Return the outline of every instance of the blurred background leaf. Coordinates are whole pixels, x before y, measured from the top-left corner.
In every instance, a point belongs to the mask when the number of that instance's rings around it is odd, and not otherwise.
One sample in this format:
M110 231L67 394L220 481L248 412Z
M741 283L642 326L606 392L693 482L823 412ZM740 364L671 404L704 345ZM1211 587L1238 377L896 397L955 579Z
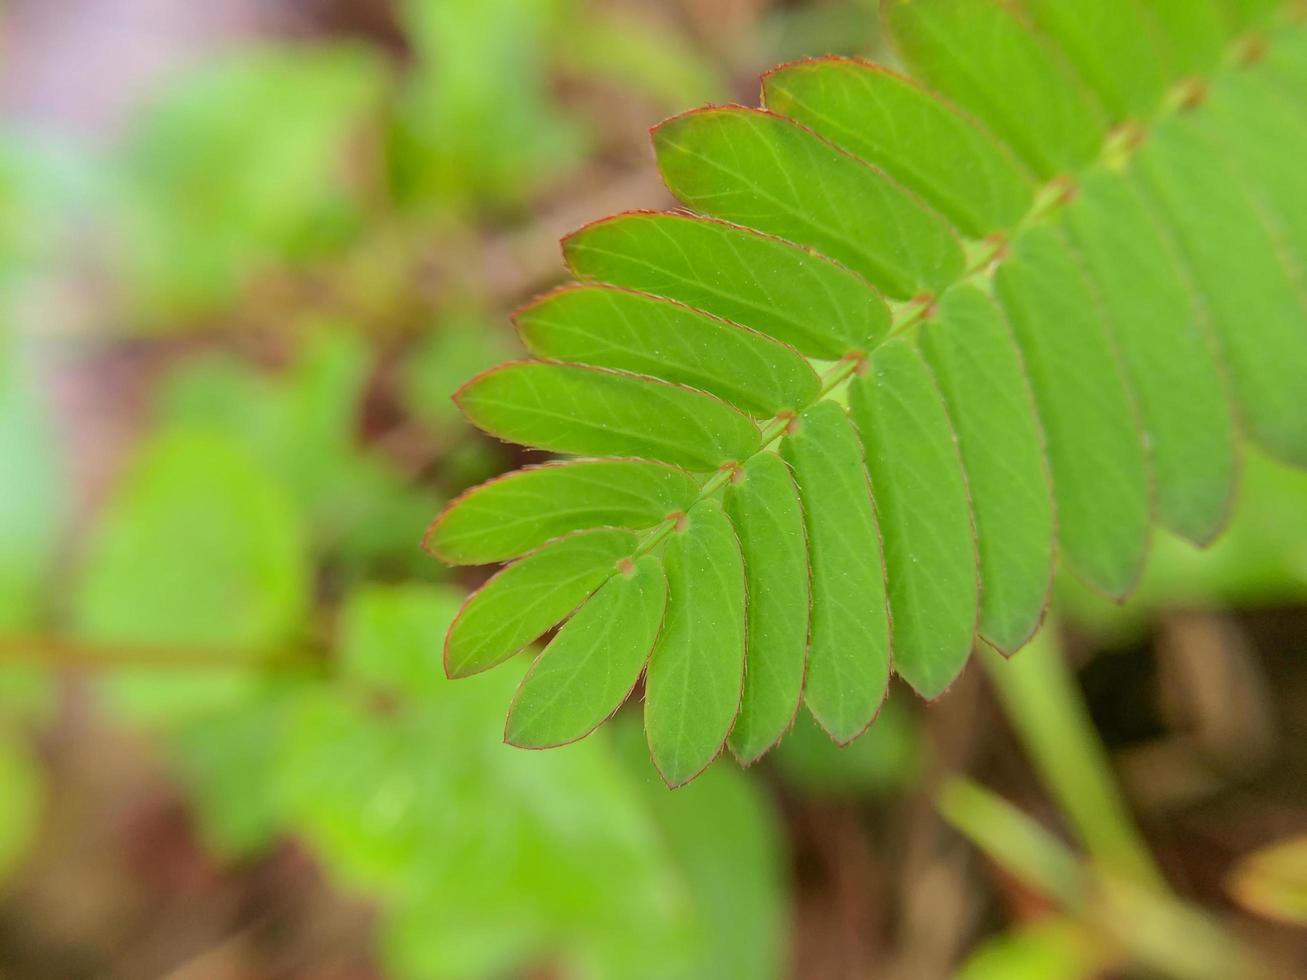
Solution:
M248 49L197 67L166 87L164 96L139 115L112 163L116 174L113 256L126 303L148 320L166 324L166 318L205 313L237 297L249 277L280 263L307 261L356 233L363 214L348 171L376 165L358 157L367 119L375 113L386 80L382 64L365 49L321 47Z

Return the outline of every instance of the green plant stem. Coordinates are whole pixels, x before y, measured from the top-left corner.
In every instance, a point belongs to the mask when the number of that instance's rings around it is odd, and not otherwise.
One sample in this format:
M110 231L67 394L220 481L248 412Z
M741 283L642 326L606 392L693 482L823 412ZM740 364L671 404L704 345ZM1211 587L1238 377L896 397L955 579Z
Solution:
M169 645L104 644L51 634L0 635L0 664L30 664L43 667L83 671L156 670L183 672L237 671L321 673L324 663L323 654L306 647L256 653L238 653L218 647L184 647Z
M1203 912L1166 893L1117 876L1111 869L1084 863L1056 837L1010 803L966 779L954 777L945 782L938 795L940 815L1008 873L1055 904L1089 929L1111 962L1123 967L1134 961L1163 976L1195 980L1268 980L1271 975L1255 954Z
M1166 885L1117 788L1106 751L1100 741L1068 667L1058 637L1057 623L1050 621L1027 647L1007 661L990 648L982 646L981 657L1008 717L1041 778L1093 858L1108 871L1149 891L1166 891Z

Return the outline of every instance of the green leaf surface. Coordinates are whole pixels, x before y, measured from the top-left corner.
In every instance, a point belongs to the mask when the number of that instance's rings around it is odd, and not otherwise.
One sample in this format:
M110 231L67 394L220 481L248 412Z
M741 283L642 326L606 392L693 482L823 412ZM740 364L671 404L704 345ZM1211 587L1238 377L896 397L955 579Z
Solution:
M654 525L673 512L685 510L695 499L699 487L689 474L664 464L639 460L595 459L552 463L525 467L473 488L452 502L439 516L427 534L425 545L438 559L455 564L484 564L516 557L569 532L599 526L623 527L638 530Z
M947 404L970 489L980 568L980 632L987 641L1006 653L1013 653L1033 635L1047 606L1053 571L1055 537L1050 478L1044 456L1044 441L1021 356L1002 314L987 295L970 286L958 286L946 293L937 304L935 315L919 328L919 343Z
M885 303L864 278L824 256L769 235L719 221L675 213L634 212L595 222L563 240L564 255L570 268L578 277L606 282L674 299L777 338L811 357L835 360L850 352L868 350L888 331L890 316Z
M1135 0L1095 0L1089 3L1054 0L1027 0L1026 5L1039 28L1056 43L1104 107L1109 121L1114 124L1129 119L1145 119L1152 115L1162 100L1167 81L1157 55L1151 26Z
M1137 166L1151 194L1168 223L1210 313L1246 433L1269 453L1299 465L1307 465L1307 414L1302 411L1303 378L1307 377L1307 330L1303 329L1304 311L1272 233L1242 185L1204 137L1199 124L1182 117L1165 120L1137 155Z
M449 631L444 648L444 666L450 678L467 676L503 662L564 619L612 576L620 560L633 554L639 539L627 530L600 529L580 532L553 541L497 573L464 604Z
M1307 110L1304 106L1307 84L1295 91L1295 87L1282 87L1268 71L1259 68L1228 74L1210 88L1200 116L1207 137L1244 181L1289 268L1301 297L1307 283L1307 184L1302 175L1307 152ZM1307 56L1307 44L1299 44L1298 57Z
M646 682L645 728L653 761L669 787L681 786L703 770L720 753L738 713L745 671L746 641L746 581L739 541L725 513L715 500L703 500L687 513L683 527L672 532L663 547L668 589L667 612L662 631L650 658Z
M890 671L890 627L880 535L862 452L856 431L840 406L825 400L804 411L781 444L782 456L791 466L804 508L811 574L812 602L808 662L804 699L813 716L838 743L849 743L870 725L886 695Z
M466 418L485 431L505 440L546 450L581 455L624 455L659 460L699 471L714 470L726 461L747 459L759 447L759 431L747 417L716 398L694 390L638 376L581 366L534 362L512 362L472 379L455 397Z
M1087 281L1058 231L1036 227L1013 241L1011 256L1000 265L994 283L1024 355L1044 430L1057 507L1059 539L1068 564L1087 582L1111 596L1122 597L1134 586L1141 572L1149 537L1149 474L1139 425L1116 351Z
M735 107L697 110L668 120L654 130L654 143L660 169L671 192L692 208L815 248L858 272L889 296L902 299L940 290L961 273L963 261L960 246L943 223L885 175L783 117L760 111Z
M1278 9L1285 5L1279 0L1220 0L1219 6L1224 14L1227 25L1231 32L1236 34L1261 25Z
M971 651L978 616L978 576L976 550L968 492L950 420L927 366L907 340L895 339L878 348L871 357L866 375L856 379L850 388L850 406L864 446L884 542L885 575L893 627L894 670L920 694L930 700L942 694L959 674Z
M972 0L886 0L885 17L899 51L922 80L990 126L1036 173L1048 179L1085 164L1097 153L1103 137L1102 125L1089 99L1067 68L1004 4Z
M303 528L299 516L280 485L238 446L206 432L179 430L158 436L144 447L115 491L94 532L73 597L73 618L79 632L100 642L207 648L236 655L264 650L287 639L307 609L309 577Z
M1068 231L1096 286L1138 403L1153 475L1159 519L1167 528L1199 544L1209 543L1222 528L1229 514L1239 470L1236 426L1220 367L1202 325L1203 314L1186 272L1134 184L1106 171L1095 171L1080 180L1077 197L1065 212Z
M939 210L965 235L978 239L996 231L1010 229L1021 220L1033 200L1031 180L1015 159L989 134L911 80L870 63L840 58L827 58L786 65L763 76L763 98L768 108L798 121L862 159L877 166Z
M285 803L279 780L281 760L278 749L288 734L290 720L311 686L304 675L262 678L224 706L182 719L163 730L162 753L193 808L195 821L203 844L217 856L230 861L259 856L270 850L286 827Z
M724 506L738 537L745 565L748 602L746 674L739 713L729 739L730 748L743 765L752 763L776 743L794 719L802 694L811 600L804 515L795 484L785 463L773 453L765 452L755 456L734 476L725 493Z
M531 666L516 695L510 710L505 738L510 744L537 749L564 744L584 737L617 710L635 686L665 619L669 598L668 582L658 557L645 554L614 576L569 620Z
M669 300L619 288L588 286L558 289L517 312L514 322L526 347L538 357L592 365L643 374L707 391L756 416L766 418L805 406L817 396L820 384L815 372L797 351L755 331Z
M1226 39L1226 25L1216 0L1138 0L1139 5L1154 27L1160 50L1162 64L1168 69L1172 80L1186 79L1213 70L1222 60Z

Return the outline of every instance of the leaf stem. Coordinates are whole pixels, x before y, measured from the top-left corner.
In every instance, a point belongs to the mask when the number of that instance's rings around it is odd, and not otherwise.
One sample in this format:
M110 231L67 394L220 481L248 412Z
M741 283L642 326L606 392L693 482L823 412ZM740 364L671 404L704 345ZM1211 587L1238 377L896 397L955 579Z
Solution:
M1132 820L1116 785L1111 765L1066 662L1055 622L1047 622L1036 638L1010 661L983 645L980 653L1006 714L1040 776L1092 856L1106 869L1149 890L1161 892L1167 889L1148 848Z

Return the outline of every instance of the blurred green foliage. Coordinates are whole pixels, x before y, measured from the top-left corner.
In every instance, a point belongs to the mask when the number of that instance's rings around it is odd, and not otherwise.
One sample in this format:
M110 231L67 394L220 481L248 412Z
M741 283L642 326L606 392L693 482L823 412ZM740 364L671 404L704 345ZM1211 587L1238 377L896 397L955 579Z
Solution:
M18 630L32 625L45 601L43 593L69 502L64 468L53 423L31 368L29 355L17 336L0 333L0 479L5 487L0 502L0 632Z
M42 780L37 760L33 758L24 743L4 730L0 730L0 785L4 791L4 805L0 807L0 876L6 875L22 857L35 834L41 811Z
M775 762L789 783L806 793L821 796L872 798L888 795L909 786L919 774L925 760L926 748L912 710L904 700L891 695L884 704L875 724L865 734L846 747L837 747L806 711L801 711L792 728L777 748Z
M162 647L209 648L236 655L260 650L285 641L297 627L308 606L309 571L302 520L283 488L268 475L245 447L210 432L177 430L159 435L145 446L94 529L73 604L75 621L83 635L108 644L155 644Z
M1059 578L1057 599L1067 619L1111 642L1130 642L1145 633L1151 613L1161 608L1252 608L1295 603L1307 599L1307 473L1276 463L1250 447L1246 453L1245 468L1230 524L1220 538L1203 550L1161 531L1156 532L1152 553L1139 588L1125 604L1111 603L1069 576Z
M397 102L389 148L389 172L399 201L443 209L482 202L510 205L522 202L544 182L577 161L585 148L577 121L549 96L548 67L550 41L561 28L571 5L563 0L411 0L403 5L405 23L416 61Z
M784 857L773 809L758 784L724 762L688 791L669 798L636 738L604 736L547 756L505 747L499 721L526 664L451 688L441 673L438 648L461 593L412 581L446 577L416 546L442 498L502 467L491 447L467 434L447 399L460 382L508 353L507 333L485 309L475 271L456 264L447 295L414 289L434 240L470 241L480 221L513 221L542 190L576 170L602 133L597 121L556 95L558 79L631 87L666 110L725 91L711 61L668 26L602 13L591 33L574 30L591 5L568 0L412 1L401 7L406 57L333 41L238 48L188 69L160 88L106 153L51 151L23 137L0 142L0 298L14 314L0 364L0 465L20 491L0 496L0 630L10 637L0 664L0 767L6 802L0 822L0 874L21 856L37 827L42 776L30 750L32 732L58 719L47 672L32 664L71 642L78 659L100 660L93 690L113 720L150 738L192 802L203 841L228 862L256 857L290 836L308 848L337 886L379 905L378 956L390 977L489 978L550 961L581 977L681 978L778 975L786 955ZM255 327L255 343L205 343L166 354L142 433L75 542L69 536L71 493L42 379L65 369L54 335L173 335L184 329ZM365 317L394 315L403 329L370 335ZM65 629L48 649L40 630Z
M322 40L231 49L169 78L109 148L68 147L21 132L0 132L0 876L15 869L40 828L45 779L33 736L59 720L48 646L74 641L103 661L93 688L111 722L146 734L191 799L205 844L230 862L256 858L287 837L303 842L339 887L379 905L378 955L390 977L421 979L498 977L540 963L559 963L567 976L628 978L779 977L787 958L786 854L764 776L721 761L689 787L670 795L652 769L635 724L544 754L504 746L501 722L525 663L450 686L439 670L439 644L462 594L416 546L442 498L503 468L499 449L467 434L448 398L459 383L512 350L501 316L464 252L484 235L521 222L552 187L587 180L586 157L613 137L607 102L565 97L568 86L621 89L660 113L730 96L729 59L755 70L782 57L878 45L868 0L778 7L742 51L708 50L703 39L632 5L616 10L577 0L410 0L400 5L405 51ZM1067 614L1097 630L1129 631L1157 604L1300 599L1307 591L1307 478L1254 458L1233 530L1205 556L1162 540L1139 599L1120 611L1065 585ZM162 368L143 429L110 487L75 487L56 396L67 383L69 337L91 363L100 349L157 342ZM871 799L912 785L927 753L914 713L892 699L868 737L836 750L804 714L763 770L801 793ZM1033 976L1058 954L1042 931L979 954L967 976ZM453 262L454 271L430 272L431 253Z
M361 216L347 167L367 164L350 158L351 144L376 112L386 78L379 60L363 50L325 47L246 50L191 72L179 85L165 87L163 97L138 119L112 162L114 177L113 255L120 261L114 272L131 308L187 316L233 299L249 276L277 262L304 261L322 254L358 228Z

